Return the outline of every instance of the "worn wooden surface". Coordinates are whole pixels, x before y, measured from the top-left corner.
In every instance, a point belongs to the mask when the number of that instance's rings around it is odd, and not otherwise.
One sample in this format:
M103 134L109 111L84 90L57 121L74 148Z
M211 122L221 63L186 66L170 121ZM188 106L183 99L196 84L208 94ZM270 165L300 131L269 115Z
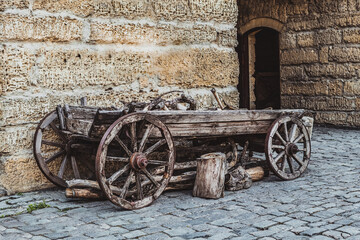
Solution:
M221 153L210 153L202 156L198 160L196 177L194 186L193 191L193 196L197 197L217 199L224 196L224 190L225 174L227 169L226 164L226 159L225 154Z

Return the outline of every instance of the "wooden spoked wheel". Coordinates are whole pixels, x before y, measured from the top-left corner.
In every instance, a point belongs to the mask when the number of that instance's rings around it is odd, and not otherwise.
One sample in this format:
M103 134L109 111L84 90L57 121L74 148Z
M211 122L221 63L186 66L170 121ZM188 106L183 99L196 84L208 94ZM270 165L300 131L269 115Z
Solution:
M34 146L33 150L36 161L40 169L48 180L60 187L67 187L66 180L77 179L81 179L75 155L71 155L71 142L68 135L61 131L58 116L56 111L53 111L46 116L39 124L36 130L34 138Z
M173 173L175 158L175 149L171 134L167 127L160 120L145 113L133 113L120 118L111 125L106 132L101 140L96 157L96 174L99 185L109 200L113 203L127 209L138 209L149 205L160 196L168 184Z
M276 120L271 126L266 137L265 150L266 157L270 167L276 176L284 180L291 180L299 177L306 169L309 163L311 151L310 137L306 128L302 121L298 117L283 116Z

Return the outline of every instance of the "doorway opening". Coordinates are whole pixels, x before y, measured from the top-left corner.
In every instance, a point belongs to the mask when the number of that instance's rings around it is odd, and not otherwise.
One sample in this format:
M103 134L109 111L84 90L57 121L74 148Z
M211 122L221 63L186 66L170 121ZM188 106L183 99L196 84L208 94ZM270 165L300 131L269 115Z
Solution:
M255 28L238 37L240 43L237 49L239 55L240 65L240 75L238 88L240 95L240 107L250 109L264 109L266 108L279 109L281 105L280 100L280 69L279 46L279 32L270 28Z

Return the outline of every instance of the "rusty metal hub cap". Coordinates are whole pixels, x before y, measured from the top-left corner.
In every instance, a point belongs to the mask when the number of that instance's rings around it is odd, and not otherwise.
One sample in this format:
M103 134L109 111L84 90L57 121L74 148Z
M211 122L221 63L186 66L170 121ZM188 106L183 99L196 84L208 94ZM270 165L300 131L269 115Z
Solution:
M289 155L294 155L299 152L299 149L297 145L292 143L291 143L287 145L286 148L286 153Z
M133 169L137 171L146 168L148 164L148 160L144 154L136 152L136 153L133 154L130 159L130 164Z

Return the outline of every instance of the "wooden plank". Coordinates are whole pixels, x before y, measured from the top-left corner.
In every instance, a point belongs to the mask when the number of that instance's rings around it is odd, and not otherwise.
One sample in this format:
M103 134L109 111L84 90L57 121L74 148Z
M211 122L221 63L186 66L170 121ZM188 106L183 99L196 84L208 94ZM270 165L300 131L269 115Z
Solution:
M66 122L66 126L67 128L70 132L84 135L88 135L88 133L92 125L92 120L78 119L70 119L68 118Z
M184 123L201 123L218 122L247 121L270 120L274 120L284 114L294 114L299 115L305 112L303 110L224 110L220 111L148 111L149 114L157 117L166 124L173 123L179 124Z
M267 133L268 129L273 122L271 119L266 121L255 121L239 122L217 123L205 123L183 124L169 124L167 125L173 137L200 137L207 136L205 137L216 136L231 136L249 134L263 134ZM161 137L158 132L154 132L150 137L155 138Z
M84 119L93 120L94 117L98 109L97 107L93 107L77 106L69 106L69 107L67 110L68 114L74 119Z

